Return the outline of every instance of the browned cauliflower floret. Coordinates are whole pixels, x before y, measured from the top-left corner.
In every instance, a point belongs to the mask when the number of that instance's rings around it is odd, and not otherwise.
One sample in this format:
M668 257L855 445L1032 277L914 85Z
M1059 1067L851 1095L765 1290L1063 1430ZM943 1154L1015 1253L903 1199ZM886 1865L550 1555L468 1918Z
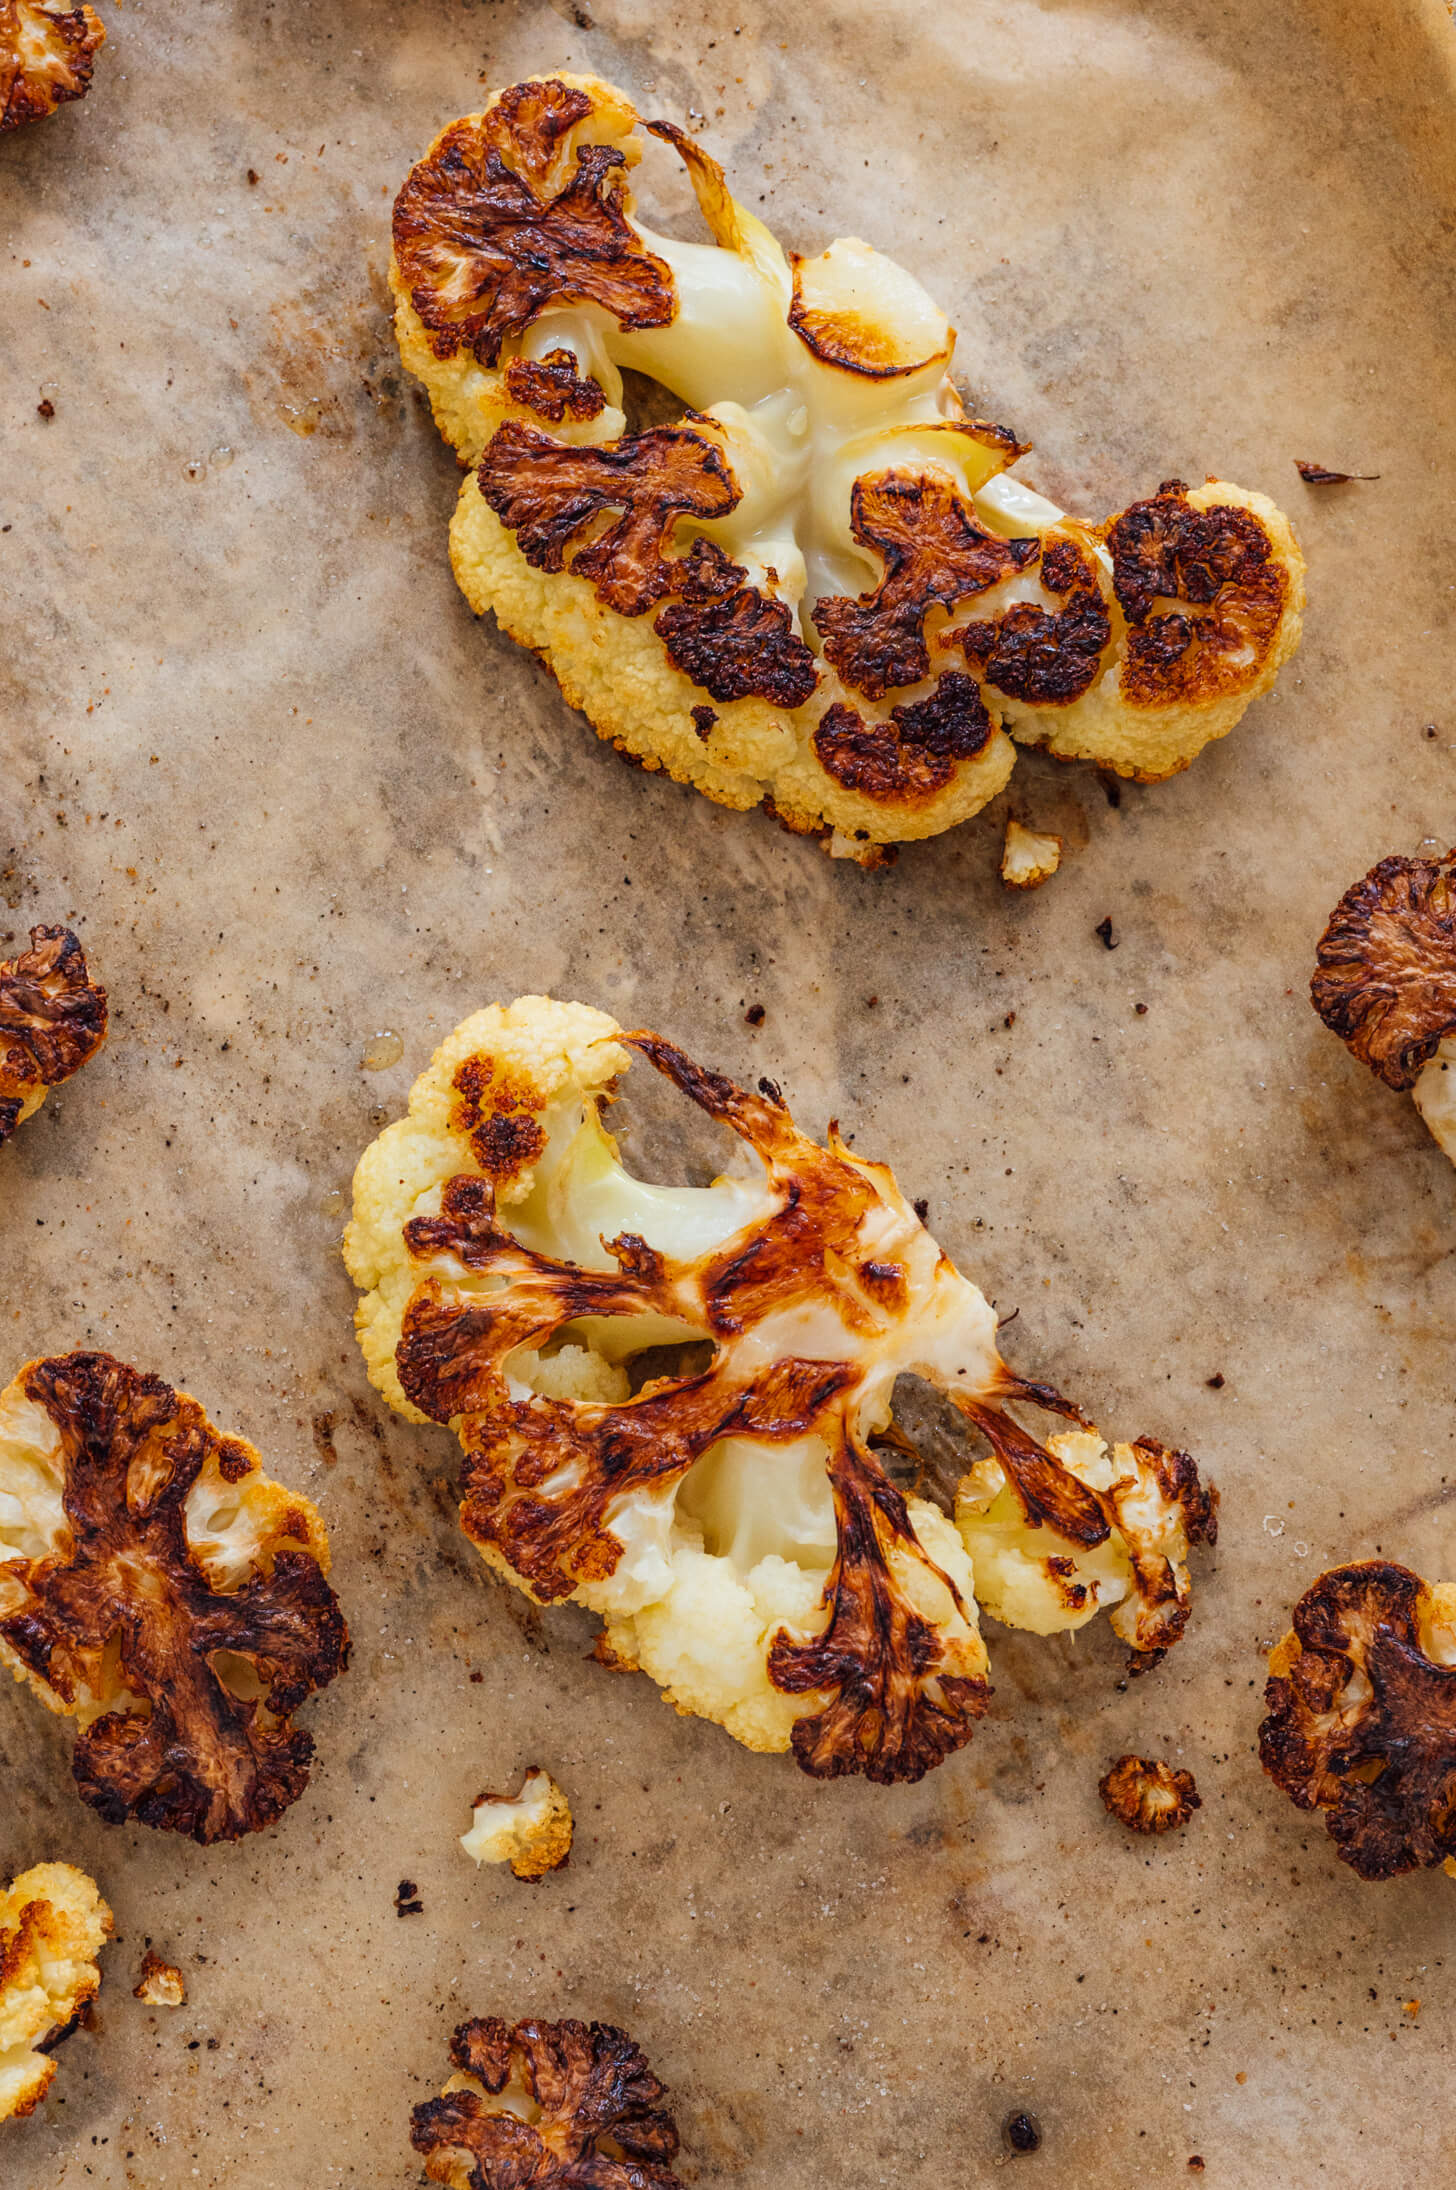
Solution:
M869 865L893 842L931 835L979 810L1007 780L1015 737L1149 781L1181 769L1271 684L1300 636L1303 561L1286 519L1264 497L1213 481L1191 493L1176 481L1102 525L1071 518L1011 473L1026 449L1008 431L967 414L950 377L955 331L911 275L858 239L839 240L814 260L790 253L729 193L719 165L671 123L642 122L623 93L593 77L556 76L519 82L444 130L405 182L394 207L392 279L401 356L427 387L441 431L471 467L452 526L452 562L467 600L544 659L602 737L735 808L758 806ZM637 216L629 175L656 139L683 160L714 242L706 247L652 232ZM681 420L633 430L625 409L624 370L650 376L684 405Z
M112 1913L91 1878L65 1863L43 1863L21 1874L0 1898L0 2122L33 2113L57 2072L51 2049L69 2033L101 1984L97 1956L113 1929Z
M106 40L106 29L88 4L69 9L53 0L0 0L0 132L52 113L61 104L84 97L90 85L96 55Z
M1317 969L1311 984L1311 1001L1322 1020L1387 1086L1409 1091L1439 1144L1456 1161L1456 1000L1456 850L1439 859L1387 856L1347 892L1333 913L1317 948Z
M1213 1536L1213 1500L1189 1459L1146 1440L1111 1450L1054 1391L1015 1376L996 1351L996 1315L925 1231L888 1168L800 1133L772 1085L750 1094L647 1031L629 1035L589 1008L529 998L475 1015L446 1042L411 1095L410 1114L379 1137L359 1163L345 1258L364 1295L357 1321L372 1380L403 1413L453 1424L464 1450L462 1525L488 1562L542 1603L573 1597L606 1619L601 1656L648 1671L680 1711L712 1717L752 1748L792 1751L811 1775L913 1780L969 1739L990 1695L976 1606L1041 1633L1079 1627L1105 1606L1139 1667L1156 1661L1187 1621L1189 1543ZM601 1112L635 1053L753 1152L757 1176L673 1189L632 1178L621 1165ZM944 1393L964 1444L959 1472L933 1502L896 1478L893 1408L898 1377L917 1376ZM1021 1403L1082 1425L1040 1443L1011 1411ZM662 1365L657 1348L699 1342L711 1358Z
M474 1803L472 1828L460 1838L462 1847L478 1863L507 1863L516 1878L533 1884L568 1863L573 1839L573 1817L567 1797L551 1775L538 1767L529 1768L515 1796L483 1792Z
M217 1433L196 1401L102 1353L77 1353L30 1363L0 1396L0 1658L56 1712L80 1722L72 1767L80 1795L111 1824L133 1819L210 1843L272 1824L306 1786L314 1743L291 1719L305 1698L334 1678L347 1661L347 1630L326 1576L329 1552L320 1515L308 1500L267 1479L250 1444Z
M1258 1749L1265 1770L1300 1809L1322 1810L1339 1858L1369 1881L1456 1859L1456 1584L1428 1585L1406 1567L1372 1560L1323 1573L1295 1606L1292 1629L1273 1650Z
M1141 1834L1160 1834L1181 1827L1201 1804L1193 1774L1160 1761L1126 1754L1118 1758L1099 1783L1099 1792L1107 1811L1130 1829Z
M182 1972L176 1966L168 1964L156 1950L149 1947L145 1952L137 1984L132 1995L150 2006L174 2008L184 2005L186 2000L186 1987Z
M450 2053L456 2069L440 2096L413 2109L410 2143L425 2159L428 2179L454 2190L639 2190L684 2190L672 2167L680 2145L675 2122L663 2103L667 2095L636 2044L621 2030L599 2023L525 2021L513 2027L492 2016L462 2023L452 2035Z
M33 927L30 950L0 964L0 1145L10 1138L18 1124L39 1109L49 1089L76 1073L100 1049L107 1031L107 993L89 980L85 954L76 936L63 927Z

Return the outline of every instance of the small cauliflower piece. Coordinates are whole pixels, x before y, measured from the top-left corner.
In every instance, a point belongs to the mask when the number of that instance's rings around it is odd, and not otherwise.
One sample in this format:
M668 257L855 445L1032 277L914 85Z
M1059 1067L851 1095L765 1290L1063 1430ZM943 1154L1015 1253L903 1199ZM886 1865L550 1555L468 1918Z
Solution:
M106 39L106 29L88 4L69 8L54 0L0 0L0 133L54 112L61 104L83 98L90 86L96 56Z
M133 1997L151 2006L175 2008L185 2005L186 1987L182 1972L176 1966L168 1964L155 1949L148 1948L145 1952Z
M44 2096L58 2068L49 2051L72 2030L84 2007L94 1998L100 1985L99 1950L113 1931L113 1914L88 1875L67 1863L42 1863L19 1875L0 1899L0 2121L31 2114Z
M371 1379L401 1413L452 1424L464 1450L462 1525L487 1562L542 1604L570 1598L603 1615L605 1661L647 1671L679 1711L714 1719L752 1749L792 1752L811 1775L913 1780L969 1739L990 1694L976 1595L1005 1620L1047 1633L1078 1625L1106 1605L1140 1665L1155 1662L1187 1621L1189 1544L1214 1537L1214 1494L1200 1488L1192 1461L1145 1440L1110 1454L1091 1428L1041 1444L1010 1410L1020 1403L1081 1423L1076 1407L1000 1360L993 1310L929 1237L887 1167L861 1159L832 1131L827 1149L800 1133L771 1082L752 1095L645 1030L626 1035L603 1013L537 996L477 1013L446 1040L411 1094L409 1115L384 1131L359 1161L344 1258L363 1295L356 1320ZM630 1176L602 1120L614 1082L637 1055L753 1152L757 1175L671 1189ZM964 1439L985 1439L995 1456L946 1494L895 1478L893 1394L902 1374L943 1392Z
M684 2190L672 2168L680 2143L675 2123L664 2103L667 2094L636 2044L621 2030L601 2023L526 2021L513 2026L491 2016L462 2023L453 2033L450 2050L455 2070L439 2098L417 2105L412 2114L411 2145L425 2160L427 2178L452 2190L500 2190L527 2183L537 2190Z
M978 811L1007 781L1017 738L1149 781L1181 769L1268 687L1300 636L1303 560L1287 521L1265 498L1215 480L1191 493L1176 480L1102 525L1072 519L1010 471L1027 452L1009 431L968 414L950 377L955 330L910 273L854 237L809 260L784 249L731 193L719 164L671 122L643 122L620 91L592 76L559 75L518 82L444 130L407 178L394 205L391 277L401 358L427 389L440 430L470 468L451 528L451 561L468 603L548 663L567 697L617 749L733 808L762 808L839 856L877 865L889 844L932 835ZM638 218L630 174L660 144L684 162L713 244L685 243ZM648 374L684 406L679 422L630 427L622 374Z
M1409 1091L1438 1144L1456 1162L1456 1089L1451 1068L1456 1062L1456 852L1434 859L1387 856L1347 892L1332 914L1318 946L1310 997L1320 1018L1374 1074L1392 1088Z
M39 1109L51 1087L64 1081L86 1064L104 1042L107 1029L107 993L90 980L83 948L74 934L64 928L38 926L31 930L30 949L11 960L0 962L0 1145L10 1138L19 1123Z
M1013 818L1007 821L1000 871L1003 883L1012 888L1022 890L1035 888L1054 875L1060 864L1063 845L1060 836L1032 831Z
M1141 1834L1161 1834L1181 1827L1202 1803L1192 1774L1159 1761L1126 1754L1117 1759L1099 1783L1099 1793L1108 1812L1131 1830Z
M254 1447L216 1431L195 1399L104 1354L80 1352L31 1362L0 1395L0 1659L55 1712L79 1722L72 1767L79 1794L109 1824L133 1819L210 1844L273 1824L307 1784L313 1739L291 1722L296 1708L347 1664L348 1632L327 1576L329 1555L322 1519L309 1500L264 1476Z
M568 1799L549 1773L538 1767L531 1767L515 1797L482 1792L475 1802L472 1828L460 1838L462 1847L478 1864L507 1862L515 1878L534 1883L568 1862L573 1836L573 1819Z
M1431 1585L1393 1562L1371 1561L1333 1569L1321 1575L1295 1606L1292 1628L1271 1653L1259 1750L1264 1770L1301 1810L1321 1810L1338 1856L1368 1882L1390 1878L1421 1867L1449 1866L1456 1855L1456 1584Z

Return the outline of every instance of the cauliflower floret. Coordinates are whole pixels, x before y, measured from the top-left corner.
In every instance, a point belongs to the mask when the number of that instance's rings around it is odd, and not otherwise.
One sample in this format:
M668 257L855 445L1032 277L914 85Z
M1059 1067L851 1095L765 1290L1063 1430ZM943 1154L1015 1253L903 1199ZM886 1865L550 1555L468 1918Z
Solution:
M1159 1761L1125 1753L1116 1760L1099 1783L1099 1793L1108 1812L1135 1833L1159 1835L1181 1827L1202 1803L1192 1774Z
M621 2190L684 2190L670 2166L680 2146L676 2126L664 2103L667 2095L637 2045L620 2029L599 2023L525 2021L513 2027L491 2016L462 2023L452 2034L450 2051L455 2070L439 2097L414 2108L410 2138L430 2180L457 2190L490 2190L497 2185L531 2185L536 2190L581 2190L586 2184Z
M714 1719L751 1748L792 1751L810 1773L912 1779L968 1739L990 1693L976 1602L1043 1632L1078 1625L1104 1601L1141 1665L1175 1640L1187 1615L1189 1542L1213 1536L1213 1501L1187 1458L1144 1441L1109 1458L1095 1433L1037 1442L1005 1407L1020 1401L1076 1418L1054 1391L1017 1379L998 1356L994 1313L925 1232L887 1168L799 1134L775 1090L751 1096L648 1032L625 1035L604 1015L539 997L478 1013L446 1041L411 1096L409 1117L386 1129L360 1161L344 1257L362 1292L357 1324L372 1380L404 1413L452 1423L465 1450L462 1525L489 1563L542 1603L570 1597L602 1616L605 1662L647 1671L679 1711ZM636 1053L756 1152L761 1175L673 1189L631 1177L602 1121L612 1082ZM893 1387L907 1373L939 1387L967 1429L992 1443L996 1481L973 1476L953 1517L894 1477ZM674 1373L652 1373L671 1346L695 1351Z
M1311 983L1311 1001L1324 1023L1388 1086L1408 1091L1444 1153L1456 1157L1456 947L1456 850L1436 859L1388 856L1348 891L1333 912L1317 949L1317 969Z
M51 113L61 104L83 98L90 86L96 56L106 39L106 29L88 4L68 8L58 0L0 0L0 133Z
M533 1883L567 1863L573 1839L573 1818L567 1797L549 1773L538 1767L530 1767L516 1796L481 1793L474 1806L472 1828L460 1838L462 1847L478 1864L507 1862L516 1878Z
M1177 481L1101 526L1072 519L1007 471L1027 451L1004 429L967 415L950 377L955 331L912 275L855 237L810 260L785 253L762 223L731 197L718 164L671 123L641 122L623 94L595 78L565 75L519 82L444 130L407 179L394 206L392 277L401 357L427 388L440 429L470 467L451 529L451 560L468 602L542 657L603 738L733 808L763 807L836 853L875 864L889 843L931 835L976 812L1002 787L1015 759L1010 734L1148 780L1183 767L1266 689L1299 638L1303 563L1286 519L1263 498L1215 481L1191 495ZM654 138L683 160L714 242L704 246L656 233L638 218L628 176ZM686 407L681 423L629 430L622 371L649 375Z
M1258 1731L1263 1769L1302 1811L1321 1810L1338 1857L1369 1882L1425 1867L1456 1865L1456 1584L1430 1585L1394 1562L1371 1561L1338 1568L1320 1575L1294 1608L1292 1627L1270 1654L1265 1718Z
M298 1706L347 1664L348 1631L328 1580L328 1547L321 1517L308 1500L265 1477L253 1446L217 1432L196 1401L104 1354L78 1353L30 1363L0 1395L0 1659L54 1712L79 1722L72 1768L81 1797L110 1824L133 1818L207 1843L268 1826L301 1793L308 1780L313 1740L291 1722Z
M1037 887L1057 872L1063 847L1061 838L1053 834L1034 832L1013 818L1007 821L1000 871L1003 882L1009 887L1023 890Z
M181 1970L167 1963L157 1951L149 1947L145 1951L138 1982L132 1996L150 2006L174 2008L184 2005L186 2000L186 1985Z
M0 1145L10 1137L18 1124L38 1110L50 1088L68 1079L92 1057L104 1042L107 1028L106 991L90 981L84 952L76 936L62 927L33 927L30 950L0 964Z
M67 2034L100 1985L97 1955L114 1928L112 1914L93 1881L79 1869L64 1863L40 1863L20 1875L0 1899L0 2121L33 2113L56 2074L57 2062L40 2048L50 2047Z

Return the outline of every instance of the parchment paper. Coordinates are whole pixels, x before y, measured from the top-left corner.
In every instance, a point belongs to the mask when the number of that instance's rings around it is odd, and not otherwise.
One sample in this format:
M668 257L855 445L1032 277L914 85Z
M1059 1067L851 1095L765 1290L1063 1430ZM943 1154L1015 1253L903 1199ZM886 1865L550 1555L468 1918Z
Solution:
M444 2079L448 2030L468 2012L602 2017L628 2026L675 2093L688 2180L763 2190L989 2182L1009 2111L1030 2108L1044 2136L1025 2179L1044 2185L1212 2183L1383 2186L1456 2174L1449 2052L1456 1889L1438 1875L1364 1888L1256 1768L1263 1648L1321 1565L1378 1550L1451 1575L1455 1179L1408 1102L1381 1089L1317 1023L1304 996L1315 940L1336 897L1380 853L1453 834L1451 30L1435 0L873 4L294 4L115 0L91 99L2 144L0 937L72 921L112 992L111 1044L0 1156L0 1368L77 1343L104 1345L190 1389L325 1509L355 1667L305 1714L320 1750L310 1792L270 1835L216 1851L98 1822L72 1792L69 1731L18 1690L0 1694L0 1871L58 1856L92 1867L119 1916L94 2030L69 2040L43 2114L0 2132L5 2190L411 2184L408 2109ZM1029 473L1089 515L1207 470L1272 491L1293 511L1312 563L1307 643L1276 695L1178 781L1110 803L1095 775L1026 759L997 810L872 877L616 761L531 662L463 608L445 558L456 469L398 366L383 304L389 199L433 131L495 83L544 66L594 67L702 137L791 247L857 232L904 259L952 314L976 399L1039 445ZM1187 1444L1224 1486L1224 1533L1188 1638L1163 1670L1126 1689L1105 1627L1057 1644L991 1632L996 1706L970 1748L912 1789L814 1784L584 1659L593 1624L493 1585L453 1524L450 1438L392 1419L365 1384L336 1246L352 1163L447 1029L481 1002L535 988L588 998L741 1076L770 1072L814 1129L834 1114L929 1204L941 1240L1009 1313L1012 1361L1076 1394L1106 1429ZM579 1821L571 1868L535 1889L472 1867L456 1845L473 1797L536 1761L558 1774ZM1168 1843L1135 1842L1101 1813L1096 1778L1128 1746L1193 1767L1204 1808ZM995 877L1005 809L1068 837L1064 871L1025 902ZM147 1939L187 1971L187 2007L149 2011L130 1992ZM1294 457L1382 475L1376 484L1306 491ZM371 1074L360 1059L381 1030L404 1037L399 1063ZM394 1915L407 1876L425 1913Z

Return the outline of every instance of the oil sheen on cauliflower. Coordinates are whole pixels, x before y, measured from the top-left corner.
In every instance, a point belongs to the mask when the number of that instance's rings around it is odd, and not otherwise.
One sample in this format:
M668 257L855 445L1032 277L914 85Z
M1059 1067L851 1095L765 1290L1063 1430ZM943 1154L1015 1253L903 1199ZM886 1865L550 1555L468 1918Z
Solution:
M593 1008L531 997L475 1014L444 1043L412 1092L408 1116L387 1128L360 1159L344 1256L362 1293L357 1326L372 1381L408 1417L453 1423L464 1450L462 1525L487 1561L542 1603L571 1597L604 1618L599 1656L649 1673L679 1710L715 1720L752 1749L793 1751L807 1772L913 1779L968 1739L990 1693L976 1598L1000 1618L1044 1633L1079 1626L1107 1605L1140 1666L1162 1654L1187 1621L1189 1541L1214 1535L1213 1502L1188 1458L1146 1441L1108 1451L1090 1427L1041 1445L1008 1408L1019 1401L1082 1424L1074 1406L1011 1372L997 1353L995 1314L920 1224L887 1168L799 1133L775 1090L747 1093L650 1033L627 1034ZM602 1119L614 1083L636 1055L739 1137L758 1159L754 1176L670 1188L630 1176ZM897 1477L892 1397L903 1374L935 1385L990 1454L940 1504ZM656 1350L687 1345L702 1358L668 1361Z
M470 467L451 531L452 562L468 602L549 663L567 697L619 749L734 808L762 806L838 854L874 864L886 843L932 835L978 811L1006 782L1016 738L1147 781L1177 772L1267 689L1300 635L1303 560L1286 519L1265 497L1214 480L1190 493L1178 480L1100 525L1073 519L1007 469L1026 451L1008 431L967 414L950 378L955 331L911 274L858 239L839 240L814 260L789 252L729 192L720 166L671 123L642 121L622 93L592 77L559 76L519 82L444 130L408 178L394 206L392 278L402 359L427 387L440 429ZM628 177L645 150L683 161L712 242L681 241L640 221ZM624 372L647 376L684 408L677 422L634 429Z
M88 1875L66 1863L42 1863L21 1874L0 1898L0 2122L34 2112L57 2072L57 2061L45 2050L64 2037L100 1986L99 1951L113 1930L112 1913Z

